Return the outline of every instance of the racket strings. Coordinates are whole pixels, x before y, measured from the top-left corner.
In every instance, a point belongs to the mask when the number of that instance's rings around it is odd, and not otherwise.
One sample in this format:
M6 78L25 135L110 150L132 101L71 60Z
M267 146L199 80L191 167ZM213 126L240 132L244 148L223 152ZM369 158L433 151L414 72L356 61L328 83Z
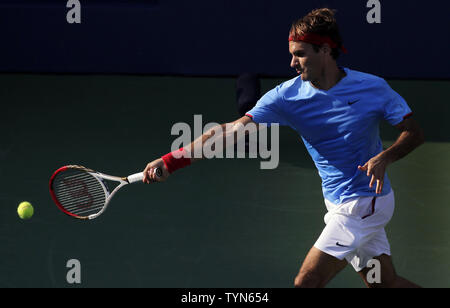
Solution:
M54 193L60 204L65 210L79 216L88 216L96 213L100 211L104 205L107 197L105 190L102 184L99 180L89 173L81 170L72 169L61 173L55 179L53 183Z

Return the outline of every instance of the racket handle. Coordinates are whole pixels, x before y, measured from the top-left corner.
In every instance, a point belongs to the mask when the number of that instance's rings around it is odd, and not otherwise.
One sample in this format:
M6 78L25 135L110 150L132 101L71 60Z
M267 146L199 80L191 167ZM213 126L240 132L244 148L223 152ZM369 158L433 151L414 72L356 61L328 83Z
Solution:
M143 172L141 172L139 173L133 174L127 177L127 179L130 184L133 183L138 182L143 180Z
M133 183L137 182L142 181L144 176L143 177L143 172L141 172L139 173L133 174L127 177L127 179L130 184ZM162 176L162 172L161 168L156 168L156 174L159 178L160 177Z

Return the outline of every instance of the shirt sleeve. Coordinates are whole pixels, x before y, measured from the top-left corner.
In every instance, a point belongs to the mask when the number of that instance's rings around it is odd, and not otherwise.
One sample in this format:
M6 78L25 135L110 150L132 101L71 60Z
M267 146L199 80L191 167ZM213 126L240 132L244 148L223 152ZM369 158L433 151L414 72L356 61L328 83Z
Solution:
M271 90L258 100L257 104L251 110L246 113L246 115L252 118L255 122L260 124L263 123L267 124L269 126L272 124L287 125L285 117L282 109L283 99L280 93L280 86L278 86Z
M384 87L383 91L385 95L384 114L384 119L393 126L398 124L408 117L412 115L412 111L404 99L396 92L384 81Z

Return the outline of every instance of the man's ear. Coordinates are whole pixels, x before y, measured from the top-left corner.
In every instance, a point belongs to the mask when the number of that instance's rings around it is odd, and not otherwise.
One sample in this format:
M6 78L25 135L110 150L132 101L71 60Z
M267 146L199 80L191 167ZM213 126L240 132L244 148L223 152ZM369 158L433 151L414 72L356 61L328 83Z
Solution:
M321 46L320 50L325 54L327 54L331 55L332 50L330 46L327 43L323 43Z

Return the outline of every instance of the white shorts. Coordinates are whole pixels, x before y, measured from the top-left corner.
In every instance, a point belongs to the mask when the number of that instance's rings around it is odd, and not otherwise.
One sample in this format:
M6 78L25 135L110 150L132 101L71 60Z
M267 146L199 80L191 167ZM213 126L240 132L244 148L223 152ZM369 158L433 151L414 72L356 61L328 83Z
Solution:
M360 197L344 203L336 205L325 199L328 212L324 218L326 226L314 246L318 249L341 260L346 259L354 268L358 272L365 268L369 260L377 256L384 254L390 255L390 246L384 228L391 218L393 214L395 205L394 194L392 190L387 195L378 197Z

